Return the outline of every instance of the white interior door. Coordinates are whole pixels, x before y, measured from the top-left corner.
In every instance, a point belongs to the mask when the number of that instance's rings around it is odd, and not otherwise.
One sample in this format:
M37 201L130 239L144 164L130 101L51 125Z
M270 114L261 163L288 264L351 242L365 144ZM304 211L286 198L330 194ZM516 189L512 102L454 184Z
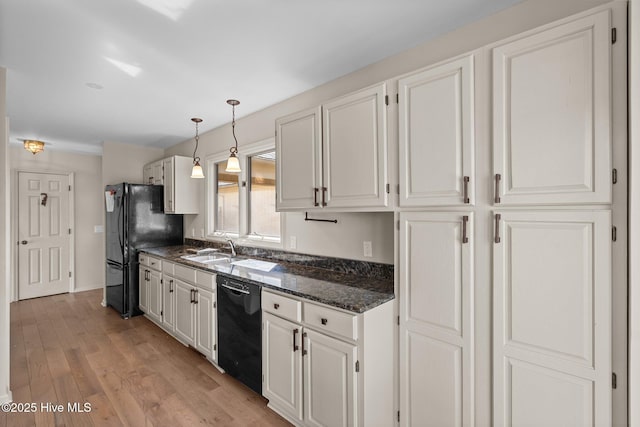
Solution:
M496 220L496 235L494 249L494 426L611 426L611 224L610 211L546 211L542 212L501 212Z
M68 292L70 287L70 247L71 243L69 209L69 177L65 175L19 172L18 177L19 186L18 193L18 209L19 227L18 231L19 247L18 253L19 263L19 280L18 299L26 299Z
M470 426L474 425L474 373L473 246L472 213L456 212L404 213L400 214L400 393L401 421L403 426L432 426L437 427Z

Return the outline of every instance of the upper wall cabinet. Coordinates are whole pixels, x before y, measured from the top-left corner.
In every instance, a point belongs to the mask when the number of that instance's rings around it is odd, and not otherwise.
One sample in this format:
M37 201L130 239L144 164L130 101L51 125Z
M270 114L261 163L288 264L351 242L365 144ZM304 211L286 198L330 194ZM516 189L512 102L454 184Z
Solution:
M163 160L159 160L148 164L144 166L143 171L143 184L158 185L163 185L164 181L163 168Z
M474 204L474 85L473 56L466 57L432 67L400 79L398 83L399 95L400 206L432 206Z
M277 194L277 210L299 210L315 208L385 208L388 202L386 108L385 104L386 84L380 84L331 101L318 107L276 120Z
M200 184L201 180L190 178L193 162L190 157L178 156L173 156L163 160L164 178L164 212L172 214L197 214L199 211L199 206Z
M495 203L507 205L526 204L611 203L611 174L610 11L606 10L493 48L493 143L495 191Z

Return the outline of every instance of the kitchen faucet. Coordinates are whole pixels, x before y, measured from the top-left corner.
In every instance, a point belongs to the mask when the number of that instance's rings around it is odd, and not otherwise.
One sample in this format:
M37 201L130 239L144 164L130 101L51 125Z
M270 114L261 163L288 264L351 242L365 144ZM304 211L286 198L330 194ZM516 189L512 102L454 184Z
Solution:
M235 257L237 255L233 241L230 239L227 240L227 241L229 244L231 249L231 253L232 257Z

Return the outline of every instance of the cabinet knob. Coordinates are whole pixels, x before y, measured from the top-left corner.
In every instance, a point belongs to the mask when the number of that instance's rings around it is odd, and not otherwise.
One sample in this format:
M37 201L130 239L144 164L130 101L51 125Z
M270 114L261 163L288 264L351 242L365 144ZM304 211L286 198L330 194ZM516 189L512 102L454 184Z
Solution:
M329 320L325 318L321 318L321 321L322 325L326 325L328 321Z
M277 309L275 310L279 309L279 305L280 306L278 303L274 303L274 309Z
M26 245L28 242L26 240L22 240L20 243L23 245Z

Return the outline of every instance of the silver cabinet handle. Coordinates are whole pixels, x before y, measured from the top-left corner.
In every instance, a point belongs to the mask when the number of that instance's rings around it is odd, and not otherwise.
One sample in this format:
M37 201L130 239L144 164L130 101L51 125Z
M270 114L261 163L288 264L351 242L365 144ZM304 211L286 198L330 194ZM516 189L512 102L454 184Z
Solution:
M327 206L326 197L327 187L322 187L322 206Z
M319 206L319 204L317 200L318 193L319 189L316 187L312 190L314 190L314 206Z
M306 350L304 345L304 341L307 336L307 333L305 332L301 335L303 336L302 343L302 354L303 356L307 354L307 350Z
M249 294L251 293L247 290L242 289L233 287L225 284L221 284L221 286L227 289L244 294Z
M328 321L329 320L325 318L321 318L321 324L323 325L327 325Z
M466 215L462 217L462 226L463 224L462 233L462 242L463 244L468 243L467 230L467 225L469 217Z
M495 203L499 203L501 202L500 193L500 188L501 174L496 174L495 177L495 190L494 201Z
M470 179L468 176L464 176L463 179L463 203L468 204L470 203L470 200L468 194L468 187Z
M500 236L499 225L501 217L501 214L495 214L495 231L494 242L496 243L500 243L501 239Z
M279 305L280 306L278 303L274 303L274 309L277 309L275 310L279 309Z
M293 330L293 352L297 351L299 348L296 342L296 337L299 332L299 328L298 330L297 328Z

